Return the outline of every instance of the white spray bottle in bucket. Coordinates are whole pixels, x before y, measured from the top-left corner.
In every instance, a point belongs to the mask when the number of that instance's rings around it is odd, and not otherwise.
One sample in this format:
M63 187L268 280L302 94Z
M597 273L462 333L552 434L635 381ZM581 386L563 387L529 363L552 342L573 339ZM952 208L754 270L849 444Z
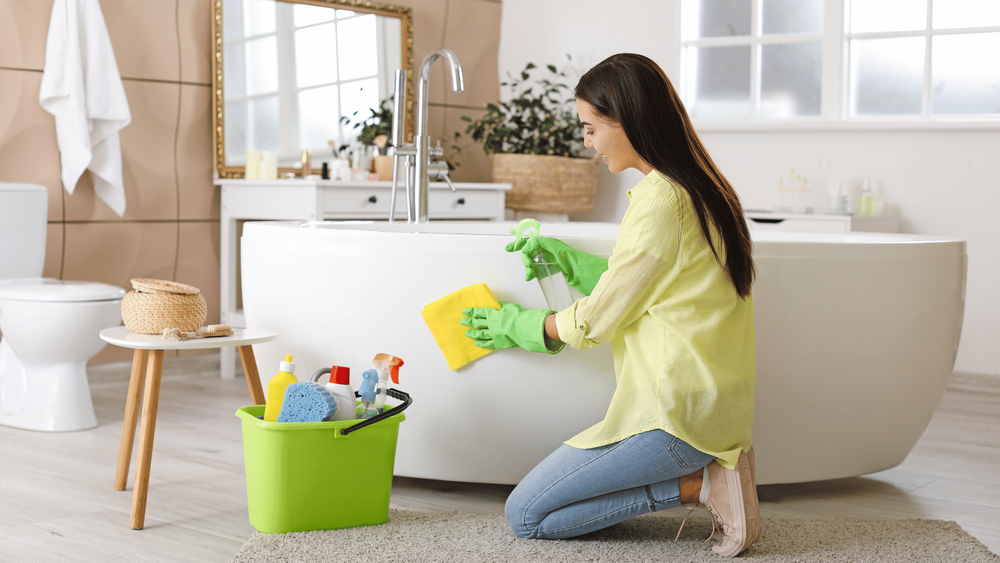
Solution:
M388 381L391 379L393 383L399 384L399 369L404 363L401 359L391 355L383 353L375 354L373 361L378 372L378 382L376 388L376 407L380 413L384 410L384 405L388 390Z
M373 359L375 370L366 370L363 374L363 383L360 391L362 402L357 409L356 418L363 419L371 418L383 412L385 401L388 395L388 383L390 379L394 384L399 384L399 369L403 364L403 360L389 354L379 353Z
M549 309L560 311L572 305L577 299L558 265L547 261L540 247L531 257L533 262L532 267ZM516 241L525 236L529 239L537 238L540 234L540 224L537 220L530 218L525 218L515 227L510 232L516 236Z

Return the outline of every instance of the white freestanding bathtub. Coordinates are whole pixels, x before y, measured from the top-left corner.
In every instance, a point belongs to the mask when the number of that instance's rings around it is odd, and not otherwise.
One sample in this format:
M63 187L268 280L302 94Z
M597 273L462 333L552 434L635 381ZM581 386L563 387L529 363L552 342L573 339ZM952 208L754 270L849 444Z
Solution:
M356 389L376 353L385 352L404 359L398 386L415 400L399 430L395 475L442 480L514 484L563 441L603 418L615 384L610 346L549 356L516 349L494 352L452 373L420 314L423 306L465 286L485 282L499 300L516 302L529 308L546 306L538 283L524 281L520 255L504 252L512 222L434 222L422 225L340 222L309 224L247 222L242 237L242 290L247 327L277 331L278 339L255 347L263 385L274 375L284 354L292 354L301 381L323 366L348 365ZM757 382L754 440L759 484L786 483L856 476L900 465L924 431L941 398L953 368L963 317L966 262L965 242L920 236L865 233L833 234L756 231L754 237L758 278L755 286ZM598 255L610 256L617 233L617 224L543 223L541 232Z

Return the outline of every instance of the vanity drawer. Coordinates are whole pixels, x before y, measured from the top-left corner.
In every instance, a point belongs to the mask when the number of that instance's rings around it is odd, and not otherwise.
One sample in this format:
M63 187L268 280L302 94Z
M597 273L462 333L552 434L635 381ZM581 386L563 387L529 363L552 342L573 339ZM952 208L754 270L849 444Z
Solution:
M787 214L767 212L753 211L745 214L750 228L760 230L777 230L836 233L862 231L867 232L885 232L892 233L899 232L899 217L894 215L872 216L839 215L825 214Z
M783 218L765 217L756 217L748 215L750 229L796 231L837 233L850 231L850 218L846 216L842 217L836 216L818 216L814 218L805 218L787 217Z
M434 186L429 190L428 201L428 214L431 219L502 219L502 211L504 207L504 192L500 190L468 190L458 189L455 193L445 187ZM392 189L380 186L364 187L345 187L333 186L324 188L321 197L321 215L324 220L347 219L367 219L382 220L388 217ZM397 219L406 220L406 195L402 187L397 187L395 215Z
M383 187L352 187L328 186L321 189L321 215L324 220L339 219L387 219L390 203L391 190ZM401 209L405 219L405 192L401 189L397 189L397 218Z
M495 190L481 191L460 189L453 193L450 189L430 190L428 204L428 214L431 219L502 219L505 195L503 191ZM500 217L497 216L500 209Z

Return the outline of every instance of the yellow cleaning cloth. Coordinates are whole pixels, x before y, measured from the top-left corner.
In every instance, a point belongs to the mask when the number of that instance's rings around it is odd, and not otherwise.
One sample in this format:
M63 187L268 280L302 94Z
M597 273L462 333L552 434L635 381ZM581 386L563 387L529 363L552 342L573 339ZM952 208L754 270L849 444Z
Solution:
M422 315L444 355L451 370L455 370L493 351L475 346L474 341L463 334L469 329L458 321L463 317L462 310L471 307L486 307L500 309L500 305L486 285L483 283L467 287L435 301L425 306Z

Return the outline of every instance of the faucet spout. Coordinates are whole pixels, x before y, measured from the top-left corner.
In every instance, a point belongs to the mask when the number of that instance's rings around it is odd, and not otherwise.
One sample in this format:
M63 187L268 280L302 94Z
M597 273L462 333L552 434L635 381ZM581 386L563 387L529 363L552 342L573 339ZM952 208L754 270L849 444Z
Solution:
M432 67L438 59L443 58L450 69L453 92L464 92L464 78L461 65L456 55L450 49L440 48L426 55L422 63L418 77L417 94L417 127L414 139L415 149L415 174L414 215L416 222L428 222L428 204L427 206L430 163L431 156L443 156L443 150L431 148L427 125L429 101L428 91Z
M463 71L456 55L450 49L442 48L431 52L425 58L422 64L420 74L420 79L427 82L430 78L431 69L438 58L444 58L448 66L451 77L452 87L453 92L460 92L464 91L464 80Z

